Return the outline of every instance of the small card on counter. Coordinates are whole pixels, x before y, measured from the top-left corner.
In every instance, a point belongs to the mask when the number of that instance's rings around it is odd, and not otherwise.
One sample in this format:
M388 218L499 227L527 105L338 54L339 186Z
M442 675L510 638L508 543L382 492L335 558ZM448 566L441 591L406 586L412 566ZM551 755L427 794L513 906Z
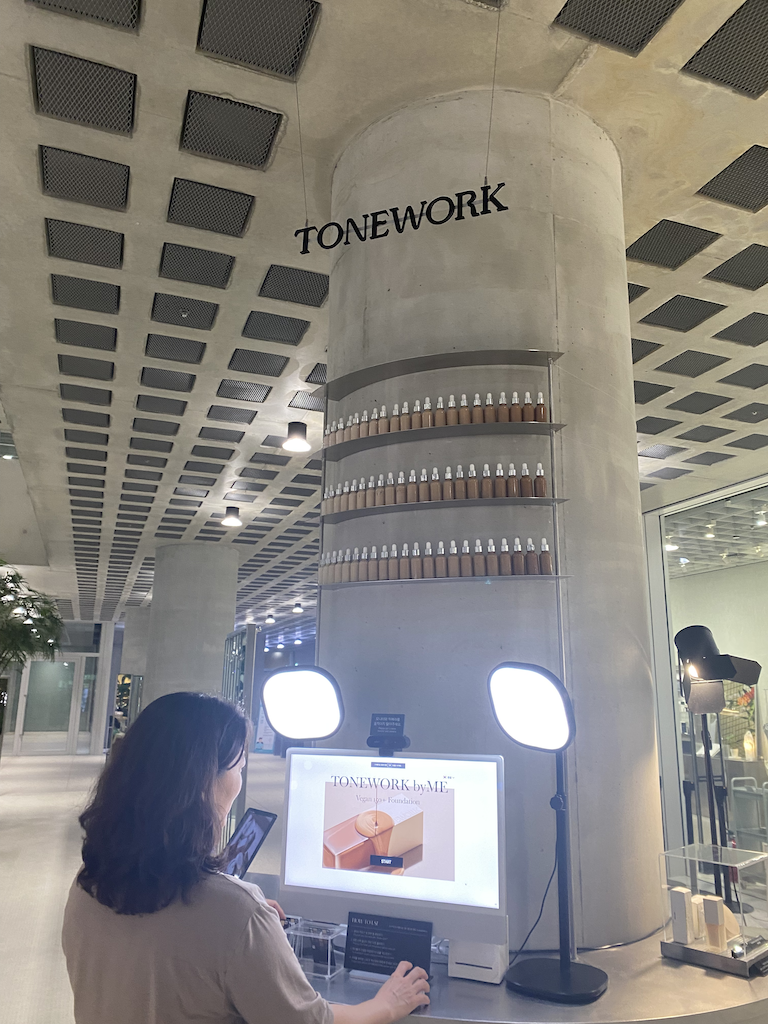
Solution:
M387 917L381 915L350 912L348 916L348 924L344 965L346 969L364 971L390 975L401 961L408 961L430 973L431 957L432 923L428 922Z
M404 728L405 714L383 714L373 713L371 719L371 735L402 737L404 733Z

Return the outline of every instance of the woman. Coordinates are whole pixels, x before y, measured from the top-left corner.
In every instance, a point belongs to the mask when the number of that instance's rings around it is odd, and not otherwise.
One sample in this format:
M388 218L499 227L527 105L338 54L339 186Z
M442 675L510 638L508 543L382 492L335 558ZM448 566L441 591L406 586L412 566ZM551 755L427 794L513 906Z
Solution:
M330 1005L315 992L305 977L282 930L280 907L255 886L218 872L222 861L213 854L224 822L240 787L250 724L234 707L217 698L195 693L173 693L157 699L143 711L112 754L80 822L84 830L83 865L71 889L65 913L62 941L75 1000L76 1024L391 1024L429 1001L426 972L403 962L370 1001L354 1006Z

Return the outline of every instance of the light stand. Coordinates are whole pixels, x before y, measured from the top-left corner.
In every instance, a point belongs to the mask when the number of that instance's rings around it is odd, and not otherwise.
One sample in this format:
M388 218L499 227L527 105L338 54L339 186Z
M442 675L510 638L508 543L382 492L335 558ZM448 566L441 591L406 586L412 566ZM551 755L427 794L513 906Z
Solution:
M495 668L489 678L489 690L493 711L499 725L509 738L524 747L556 753L556 793L549 803L556 815L556 864L558 880L559 958L531 957L511 966L505 978L508 989L536 998L570 1004L592 1003L606 991L608 975L598 968L570 959L570 872L568 808L566 792L566 766L565 751L575 736L575 725L570 698L559 679L540 666L518 663L505 663Z

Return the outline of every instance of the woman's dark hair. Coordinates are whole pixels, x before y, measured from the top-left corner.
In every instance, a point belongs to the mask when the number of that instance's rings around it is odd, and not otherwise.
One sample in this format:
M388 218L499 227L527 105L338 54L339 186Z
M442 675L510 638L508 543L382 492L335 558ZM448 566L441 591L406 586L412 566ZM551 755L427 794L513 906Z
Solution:
M85 833L82 851L84 865L77 878L81 887L101 903L122 914L153 913L179 898L185 899L204 873L218 871L222 859L213 855L220 836L221 823L214 805L213 785L219 773L236 765L247 745L250 723L236 707L216 697L190 692L178 692L159 697L142 712L112 752L88 806L79 819Z

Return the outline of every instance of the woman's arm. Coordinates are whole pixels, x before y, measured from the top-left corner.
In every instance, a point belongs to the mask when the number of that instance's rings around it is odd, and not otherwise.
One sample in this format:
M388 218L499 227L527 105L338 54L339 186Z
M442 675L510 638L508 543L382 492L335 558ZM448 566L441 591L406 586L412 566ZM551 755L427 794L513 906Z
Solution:
M422 968L413 968L409 962L402 961L380 989L374 998L357 1005L332 1004L335 1024L395 1024L419 1006L429 1004L429 999L427 995L429 991L428 976Z

